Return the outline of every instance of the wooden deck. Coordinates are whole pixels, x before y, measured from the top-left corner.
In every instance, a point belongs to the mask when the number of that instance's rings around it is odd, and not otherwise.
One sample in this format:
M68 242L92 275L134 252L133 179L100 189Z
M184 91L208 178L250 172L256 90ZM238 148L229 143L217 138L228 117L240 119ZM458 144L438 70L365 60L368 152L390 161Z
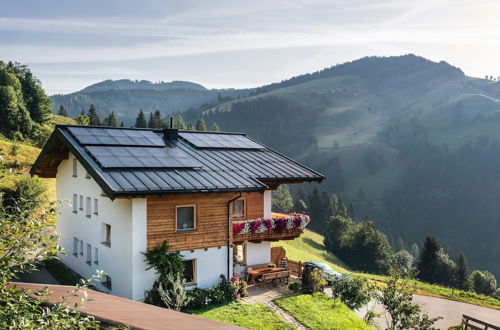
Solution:
M90 300L79 306L77 309L81 314L94 316L98 320L108 325L125 326L134 329L174 329L179 330L206 329L210 330L223 329L243 329L236 326L206 319L192 315L174 311L103 293L88 289L85 289ZM71 286L38 284L28 283L12 283L12 285L29 290L38 291L47 286L51 294L48 298L48 304L52 304L60 302L60 296L67 296L67 292L70 292L75 288ZM79 302L83 294L83 290L77 296L67 300L68 303L75 302Z

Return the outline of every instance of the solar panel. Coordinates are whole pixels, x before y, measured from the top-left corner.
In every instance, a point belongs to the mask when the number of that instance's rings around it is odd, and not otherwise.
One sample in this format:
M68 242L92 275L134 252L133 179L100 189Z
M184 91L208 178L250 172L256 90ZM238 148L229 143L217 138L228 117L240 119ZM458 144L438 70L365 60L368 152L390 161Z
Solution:
M182 132L178 134L183 138L191 144L198 148L217 149L266 149L263 146L249 139L242 135L234 134L199 133Z
M165 143L161 137L152 131L144 130L122 129L103 128L85 127L68 127L68 129L71 133L78 141L81 145L112 145L135 146L158 147L164 147Z
M87 150L97 161L104 169L117 168L201 168L202 164L181 150L174 148L135 147L109 146L87 146Z

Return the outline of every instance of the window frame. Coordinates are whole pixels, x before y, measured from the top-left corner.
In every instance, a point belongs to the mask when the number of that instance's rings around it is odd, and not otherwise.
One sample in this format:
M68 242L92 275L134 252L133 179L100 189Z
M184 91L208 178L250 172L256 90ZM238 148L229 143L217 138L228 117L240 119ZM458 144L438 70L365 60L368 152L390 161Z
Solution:
M73 199L72 212L76 214L78 213L78 194L73 194Z
M241 221L246 219L247 211L247 207L246 198L242 198L244 197L236 199L232 203L232 213L231 217L233 221ZM237 201L243 201L243 214L241 218L236 218L235 216L234 207L234 203Z
M111 225L103 222L102 225L102 231L101 236L102 234L101 240L102 238L101 244L107 246L107 247L111 247ZM108 227L109 225L109 230L110 231L106 230Z
M108 290L112 291L112 278L108 275L103 275L103 281L101 281L101 285L108 289Z
M86 246L86 263L90 266L92 262L92 248L91 244L87 243Z
M94 247L94 258L93 263L97 265L99 264L99 252L98 247Z
M86 216L87 218L91 218L92 212L91 208L92 206L92 198L90 197L86 197Z
M183 259L183 263L186 262L191 261L193 265L193 281L189 282L185 281L185 286L192 286L197 285L197 260L196 258L193 258L189 259ZM184 276L184 274L182 275ZM184 277L182 278L184 279Z
M76 157L73 157L72 170L72 177L75 177L76 179L78 172L78 161Z
M83 195L79 195L79 210L82 211L83 211L83 201L84 201L83 197L84 197Z
M99 206L98 203L99 205L98 201L100 201L96 198L94 198L94 210L93 214L96 215L98 215L98 210Z
M176 205L175 208L175 228L177 233L193 232L196 231L197 221L197 210L196 205ZM181 208L185 208L187 207L192 207L193 209L193 218L194 216L193 223L193 228L191 228L179 229L177 225L178 225L178 209Z
M84 244L83 240L79 240L79 255L83 256L84 255L83 250L83 242Z
M72 255L76 257L78 257L78 251L79 241L77 237L73 237L73 251Z

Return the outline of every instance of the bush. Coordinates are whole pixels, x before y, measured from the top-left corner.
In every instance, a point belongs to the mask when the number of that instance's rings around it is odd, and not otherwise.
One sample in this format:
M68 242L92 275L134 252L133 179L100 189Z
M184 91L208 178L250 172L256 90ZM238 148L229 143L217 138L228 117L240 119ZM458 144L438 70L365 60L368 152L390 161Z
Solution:
M301 287L300 283L296 282L293 282L289 284L288 289L296 293L300 292L301 291Z
M473 290L477 293L483 294L491 296L495 293L497 284L497 282L493 274L487 271L474 270L469 277L469 281L471 286Z
M371 289L368 285L367 279L361 277L357 277L349 275L345 275L340 277L334 277L332 284L332 295L334 299L339 299L347 306L351 309L358 309L366 304L370 301L371 295Z
M223 304L228 303L237 299L239 288L234 284L230 281L227 281L225 277L221 274L221 283L211 288L202 289L200 288L196 288L187 292L190 299L189 303L186 305L185 309L190 310L196 310L207 307L219 305Z
M323 292L327 282L324 278L323 273L320 269L314 268L313 270L312 266L306 264L302 276L302 282L301 289L303 293L308 293Z
M414 262L414 258L413 257L408 251L403 249L403 250L398 251L395 255L395 262L398 267L403 269L407 271L411 269Z
M233 275L231 278L231 281L233 284L237 289L237 293L236 298L242 298L248 296L248 291L247 289L248 285L246 281L242 279L238 276L237 275Z

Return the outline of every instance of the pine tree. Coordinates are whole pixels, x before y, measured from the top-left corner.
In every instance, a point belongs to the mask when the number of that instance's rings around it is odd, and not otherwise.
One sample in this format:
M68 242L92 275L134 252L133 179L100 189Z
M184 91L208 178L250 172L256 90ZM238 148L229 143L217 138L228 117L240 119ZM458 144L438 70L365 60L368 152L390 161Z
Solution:
M206 131L207 129L205 122L203 119L199 119L196 124L196 130L199 131Z
M66 108L62 105L61 104L58 111L58 115L65 117L68 117L68 114Z
M89 108L88 113L89 121L90 121L89 125L94 126L99 126L101 125L101 121L98 114L96 109L94 105L92 103L91 106Z
M118 127L118 122L115 115L114 111L113 111L103 120L102 124L105 126L116 127Z
M186 127L185 123L181 115L176 115L174 119L174 128L181 130L184 130Z
M215 122L212 126L211 131L215 132L219 132L220 130L220 128Z
M122 127L125 127L123 120L122 122L121 120L120 127L124 128Z
M294 211L297 212L302 213L306 213L308 208L307 203L307 197L304 190L303 186L301 185L294 199Z
M430 283L435 283L438 277L437 273L439 266L438 253L440 249L439 245L435 239L429 236L427 236L422 250L420 254L419 259L417 266L418 273L417 277L423 281Z
M149 128L154 128L153 125L154 125L153 120L153 112L151 112L149 118L147 126Z
M293 205L293 200L288 187L287 185L280 185L277 190L273 193L272 204L273 208L276 212L283 213L287 213L292 209Z
M188 124L187 126L187 130L190 131L194 131L195 130L195 126L194 128L193 124Z
M336 214L334 215L338 215L344 217L348 217L347 212L347 210L340 196L339 198L338 196L337 201L336 210Z
M468 278L469 274L467 263L463 252L460 252L459 256L456 263L455 275L456 287L461 290L467 290L469 289L469 285Z
M349 205L349 207L347 209L347 217L353 220L356 220L357 218L355 210L352 201Z
M141 109L138 114L136 120L135 127L138 128L144 128L148 127L148 123L147 123L145 115L142 109Z
M80 125L88 126L90 122L90 120L86 113L84 111L80 111L82 112L76 117L75 116L75 121Z

